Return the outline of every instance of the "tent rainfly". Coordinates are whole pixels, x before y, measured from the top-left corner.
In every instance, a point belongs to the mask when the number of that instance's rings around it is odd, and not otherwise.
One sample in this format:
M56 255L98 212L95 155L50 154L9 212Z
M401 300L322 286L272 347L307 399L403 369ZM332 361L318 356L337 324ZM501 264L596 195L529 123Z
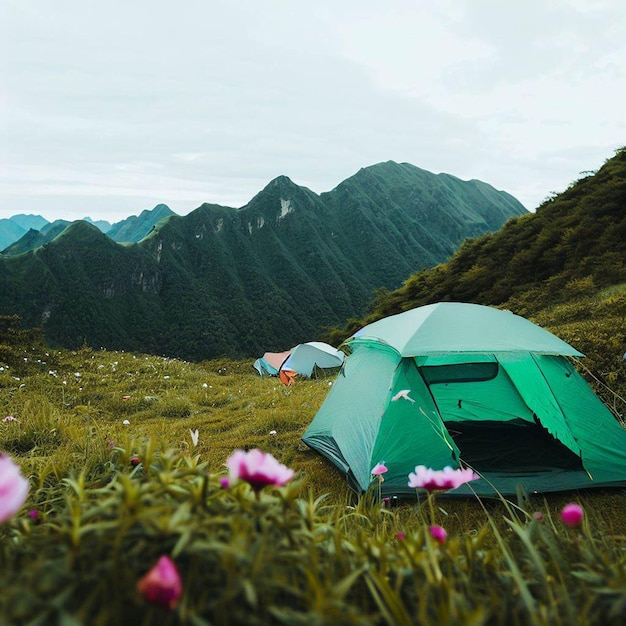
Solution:
M291 353L291 350L278 353L267 352L260 358L256 360L253 366L257 371L261 377L266 376L277 376L281 365Z
M521 484L529 493L626 485L626 431L594 393L567 358L584 356L553 334L513 313L479 305L447 302L424 306L368 324L345 342L351 352L328 395L303 436L303 441L338 466L355 489L365 491L372 482L371 469L381 461L389 468L382 486L382 495L406 495L415 493L408 485L408 475L418 464L434 468L471 466L482 478L455 489L451 494L513 495Z

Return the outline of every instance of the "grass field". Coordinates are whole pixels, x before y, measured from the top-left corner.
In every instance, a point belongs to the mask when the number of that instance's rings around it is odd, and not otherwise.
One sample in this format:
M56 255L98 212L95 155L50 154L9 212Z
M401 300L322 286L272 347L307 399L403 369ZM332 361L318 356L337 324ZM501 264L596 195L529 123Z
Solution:
M0 415L15 418L0 422L0 447L18 463L32 486L23 512L2 527L0 624L349 624L522 624L621 623L626 613L626 506L623 489L480 501L464 498L436 498L433 521L429 508L415 499L390 510L382 508L372 493L360 497L350 491L340 472L299 440L334 381L330 376L285 387L275 378L258 378L250 361L225 360L196 364L154 356L86 349L72 352L31 350L0 373ZM257 497L244 483L225 490L218 481L227 475L225 463L235 448L262 448L297 473L293 481L279 489L265 488ZM138 579L163 554L170 555L182 574L184 595L174 610L146 604L137 590ZM560 521L561 508L572 500L584 506L584 525L572 529ZM445 528L449 537L443 545L434 540L427 529L434 523ZM197 446L189 432L198 430Z

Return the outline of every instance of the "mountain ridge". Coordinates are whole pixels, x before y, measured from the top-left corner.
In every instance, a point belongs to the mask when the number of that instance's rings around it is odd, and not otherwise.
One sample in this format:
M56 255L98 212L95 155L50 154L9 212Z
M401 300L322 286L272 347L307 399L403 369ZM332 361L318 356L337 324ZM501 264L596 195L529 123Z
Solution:
M50 342L73 348L82 344L119 349L134 349L197 360L219 356L249 356L280 348L284 349L319 336L320 330L360 314L378 287L396 288L417 268L435 265L449 257L467 236L485 233L495 221L500 225L510 217L527 213L523 206L490 186L477 191L476 184L437 176L391 162L382 167L365 168L330 191L319 195L281 175L272 180L244 206L237 208L205 203L185 216L169 215L157 221L142 240L121 245L85 221L75 222L43 246L15 255L0 255L0 313L19 314L27 326L42 326Z
M70 221L58 219L53 222L49 222L40 216L15 216L6 220L0 220L0 253L7 255L19 254L45 244L61 232L61 225L67 225L79 221L83 221L92 225L118 243L131 243L139 241L150 233L159 221L166 219L175 214L166 204L158 204L153 209L142 211L139 216L130 216L112 225L104 220L93 220L88 217L78 220ZM33 225L25 233L19 223ZM55 234L51 233L51 229L55 229Z
M108 236L119 243L130 243L139 241L149 234L158 222L176 214L166 205L161 203L157 205L151 210L144 210L137 216L131 216L123 220L112 225L106 233Z

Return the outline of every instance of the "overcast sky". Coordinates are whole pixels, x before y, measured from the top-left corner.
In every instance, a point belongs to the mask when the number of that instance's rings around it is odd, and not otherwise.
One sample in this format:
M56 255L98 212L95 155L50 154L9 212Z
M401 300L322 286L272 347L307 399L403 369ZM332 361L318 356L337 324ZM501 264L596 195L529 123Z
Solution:
M205 202L242 207L272 179L282 174L318 193L330 190L363 167L389 160L407 162L436 173L445 171L462 179L480 179L517 197L530 210L550 194L562 191L585 171L596 170L626 142L626 2L622 0L431 0L105 0L0 0L0 219L19 213L36 213L50 220L89 217L114 222L162 203L183 215Z

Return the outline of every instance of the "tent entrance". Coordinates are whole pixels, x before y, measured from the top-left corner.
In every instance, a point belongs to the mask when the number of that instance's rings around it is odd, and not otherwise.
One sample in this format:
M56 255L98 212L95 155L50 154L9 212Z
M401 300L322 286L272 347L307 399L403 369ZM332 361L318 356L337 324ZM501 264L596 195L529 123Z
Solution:
M561 437L569 432L554 417L558 410L550 401L553 397L549 387L541 387L543 379L533 359L504 355L504 362L492 355L471 355L471 362L466 355L428 357L420 369L426 381L445 425L460 453L460 459L479 472L486 473L495 472L513 474L535 473L555 470L584 470L578 453L566 445L567 441ZM552 432L558 433L558 437L552 436Z
M528 473L555 469L566 470L583 470L581 459L559 441L553 437L539 424L520 419L503 422L487 420L475 421L446 421L445 425L460 452L461 459L477 471L484 474L493 471L503 472Z
M321 367L316 364L314 364L310 378L315 379L335 379L339 373L341 369L341 365L334 367Z

